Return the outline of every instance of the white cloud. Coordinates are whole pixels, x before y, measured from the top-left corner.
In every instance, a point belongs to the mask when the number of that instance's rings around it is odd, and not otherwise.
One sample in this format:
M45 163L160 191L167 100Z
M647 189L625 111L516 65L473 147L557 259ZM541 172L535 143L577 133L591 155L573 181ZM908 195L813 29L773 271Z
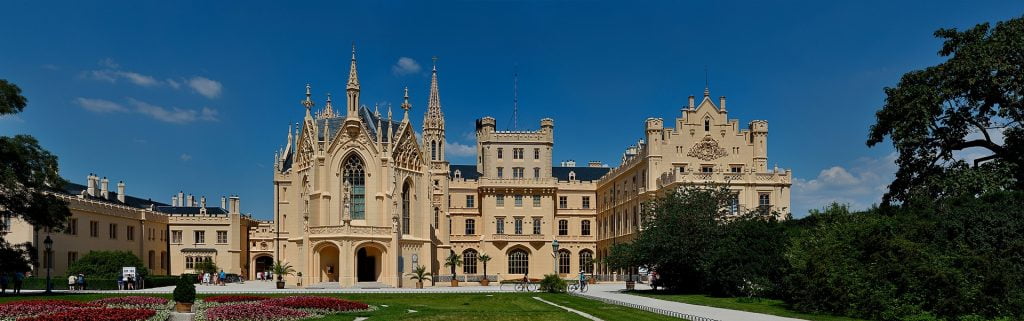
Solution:
M167 108L147 103L133 98L128 98L129 102L135 107L137 112L147 115L158 120L170 123L181 124L193 122L198 120L207 121L218 121L218 111L205 107L200 110L184 109L175 107Z
M52 64L44 64L40 66L42 67L41 68L48 70L55 71L60 69L60 67L56 65Z
M23 119L16 115L7 114L5 115L0 115L0 122L6 122L6 121L22 123L25 122Z
M121 112L127 111L128 109L119 104L114 102L102 99L95 99L79 97L74 100L75 103L89 111L98 113Z
M392 72L396 75L400 76L405 75L419 73L422 69L419 63L413 59L408 57L400 57L396 63L392 67Z
M198 93L208 98L214 98L218 97L221 93L222 89L222 85L220 82L203 77L197 76L192 78L188 81L188 85L194 90Z
M477 138L476 137L476 133L474 132L465 132L462 137L464 140L469 141L475 142Z
M192 156L190 154L184 153L179 156L179 157L181 160L186 162L191 160L192 158Z
M123 72L118 72L118 75L129 80L131 82L137 85L146 87L158 85L159 81L152 77L147 75L143 75L135 72L125 72L121 71Z
M804 217L810 209L820 209L832 202L849 204L855 210L865 209L881 201L881 197L887 190L887 186L892 180L897 168L895 162L898 155L894 152L880 158L873 158L863 157L853 161L849 169L841 166L835 166L821 170L815 178L811 179L794 178L791 197L792 212L795 217Z
M99 65L107 68L104 69L88 71L83 74L84 77L108 82L115 83L120 79L125 79L132 83L140 86L149 87L161 85L161 82L154 77L131 71L128 71L120 69L120 65L110 58L99 61Z
M174 89L178 89L181 87L181 83L178 82L172 79L166 79L165 81L168 85L169 86Z
M476 155L476 150L475 146L463 144L457 142L453 143L446 141L446 145L445 148L446 152L446 156L451 157L471 157Z
M113 59L108 57L100 61L99 62L98 64L105 67L109 68L116 69L120 67Z

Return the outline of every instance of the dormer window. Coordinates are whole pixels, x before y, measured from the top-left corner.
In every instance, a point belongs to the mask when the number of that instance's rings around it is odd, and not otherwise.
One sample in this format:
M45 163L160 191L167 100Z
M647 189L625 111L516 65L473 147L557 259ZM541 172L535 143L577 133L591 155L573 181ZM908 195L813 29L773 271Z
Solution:
M460 170L456 170L454 173L454 178L459 179L457 178L461 178L461 172Z
M710 132L710 121L707 119L705 119L704 122L704 131L708 132L709 130Z
M574 171L570 171L568 177L570 181L575 181L576 179L576 173Z

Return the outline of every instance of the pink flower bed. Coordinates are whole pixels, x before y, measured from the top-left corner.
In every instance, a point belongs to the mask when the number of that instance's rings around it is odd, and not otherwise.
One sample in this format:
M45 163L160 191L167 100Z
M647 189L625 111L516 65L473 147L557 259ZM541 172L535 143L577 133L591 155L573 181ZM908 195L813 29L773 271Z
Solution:
M34 316L49 313L58 313L92 307L101 307L98 305L81 301L59 300L27 300L23 301L18 301L0 304L0 316L7 317L13 317Z
M219 295L217 296L211 296L203 299L204 302L226 303L241 302L248 302L259 301L269 299L269 297L246 295Z
M359 302L351 301L328 297L314 296L293 296L289 297L274 298L262 301L261 303L267 305L284 307L296 309L311 309L335 311L343 311L364 310L369 308L369 305Z
M147 296L127 296L123 297L113 297L95 300L90 302L99 305L128 305L137 306L160 305L168 303L169 299Z
M309 313L283 307L253 303L246 304L237 304L227 305L210 308L206 310L206 319L212 321L240 321L245 320L274 321L293 320L308 317Z
M147 309L119 308L79 308L77 309L38 316L18 319L18 321L130 321L145 320L155 315L155 311Z

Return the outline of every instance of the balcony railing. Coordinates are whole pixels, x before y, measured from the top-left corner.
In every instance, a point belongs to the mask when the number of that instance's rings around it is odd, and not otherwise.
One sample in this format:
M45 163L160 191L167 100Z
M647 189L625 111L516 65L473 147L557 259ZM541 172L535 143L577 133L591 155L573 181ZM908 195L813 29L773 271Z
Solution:
M338 234L343 235L375 235L379 236L384 235L390 235L392 231L391 227L359 226L343 225L332 225L330 226L318 226L309 228L309 233L313 235L319 234L334 235Z
M493 178L481 177L479 180L479 186L502 186L517 187L522 186L553 185L557 182L554 177L540 178Z
M663 173L657 180L657 185L659 188L678 183L689 184L722 183L745 184L791 184L791 172L759 173L748 173L714 172L709 173L701 172L688 172L680 173L674 171Z
M496 241L545 241L547 237L543 234L491 234L490 239Z

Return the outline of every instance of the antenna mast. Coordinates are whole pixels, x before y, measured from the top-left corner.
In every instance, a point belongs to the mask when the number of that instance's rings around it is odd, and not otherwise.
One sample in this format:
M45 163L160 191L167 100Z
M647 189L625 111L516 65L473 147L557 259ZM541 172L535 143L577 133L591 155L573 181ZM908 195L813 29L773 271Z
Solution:
M513 130L518 130L518 75L517 70L514 74L514 86L513 109L512 118L513 126Z

